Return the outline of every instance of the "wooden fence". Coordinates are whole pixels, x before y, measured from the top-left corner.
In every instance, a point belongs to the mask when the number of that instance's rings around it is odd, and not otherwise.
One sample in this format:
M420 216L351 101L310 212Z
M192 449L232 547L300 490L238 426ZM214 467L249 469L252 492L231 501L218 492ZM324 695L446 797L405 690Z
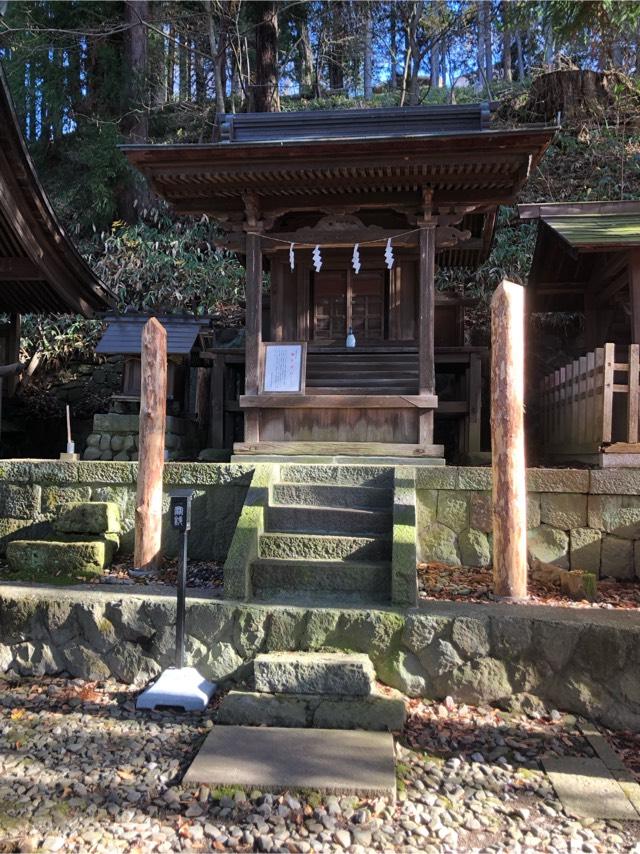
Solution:
M541 419L544 443L547 450L558 453L597 453L614 444L618 446L615 450L637 450L625 446L637 445L639 433L640 345L635 344L623 347L608 343L546 376L541 384ZM622 356L626 361L615 361Z

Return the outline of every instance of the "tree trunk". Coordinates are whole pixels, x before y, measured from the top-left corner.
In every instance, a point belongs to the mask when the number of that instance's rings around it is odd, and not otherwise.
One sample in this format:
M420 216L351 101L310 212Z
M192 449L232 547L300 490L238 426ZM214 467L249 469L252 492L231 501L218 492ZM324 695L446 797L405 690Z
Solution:
M408 32L409 45L411 57L411 72L409 90L409 101L410 105L417 105L419 102L419 76L421 61L420 47L417 38L417 32L423 9L423 2L416 2L413 5Z
M207 16L209 46L213 61L216 110L216 114L224 114L226 109L225 104L225 90L226 86L224 78L226 63L227 35L228 21L224 4L218 22L218 30L216 35L216 25L213 0L203 0Z
M492 45L491 22L491 5L490 0L482 0L485 11L484 18L484 26L485 30L484 35L485 63L485 75L489 85L493 78L493 64Z
M478 91L483 91L485 82L485 46L484 42L485 34L485 27L484 23L485 11L483 0L478 0L477 5L477 64L478 78L476 86Z
M390 66L390 86L392 91L396 90L398 85L397 62L398 45L397 44L397 21L396 4L392 2L390 13L390 54L389 58Z
M299 17L299 36L300 42L298 50L298 63L299 69L298 74L299 94L308 96L312 95L314 90L313 79L314 60L309 31L308 23L305 17Z
M179 44L178 48L179 58L179 100L182 102L189 100L190 88L188 55L187 38L184 33L179 36Z
M344 19L344 10L342 0L335 0L330 4L331 14L331 27L330 44L328 50L328 66L329 88L332 92L341 93L344 89L344 66L345 62L344 49L345 32Z
M147 52L148 48L147 29L142 22L148 18L148 0L126 0L124 8L125 22L130 28L125 31L125 79L128 87L126 116L123 129L129 142L135 143L146 142L148 138L148 112L145 95L147 66Z
M493 494L492 503L493 525L493 566L494 592L496 596L522 599L527 597L527 505L524 434L524 288L504 279L493 295L491 310L492 347L491 354L491 421Z
M519 82L523 82L525 78L525 68L523 48L521 32L517 29L515 38L516 40L516 51L518 74L518 78Z
M364 67L363 71L364 85L364 98L371 101L373 93L372 73L373 65L373 11L371 3L367 2L365 12L365 30L364 53Z
M141 387L141 396L139 426L139 456L136 500L134 565L136 569L158 569L161 560L162 500L166 412L167 372L167 332L156 318L151 318L146 324L142 332Z
M441 63L440 56L440 45L437 41L431 50L430 63L430 86L433 88L440 88L440 67Z
M278 85L278 70L277 63L278 41L278 19L276 3L272 0L266 2L256 2L252 4L253 10L257 16L258 21L255 31L256 58L255 85L252 90L253 94L253 110L257 112L276 112L280 109Z
M177 47L175 40L175 27L171 24L169 27L169 35L167 47L167 101L173 101L175 89L175 59Z
M512 41L512 35L509 23L509 15L508 4L506 0L502 0L501 6L502 14L503 36L503 49L502 53L503 65L503 75L505 81L511 83L513 78L512 71L512 61L511 57Z

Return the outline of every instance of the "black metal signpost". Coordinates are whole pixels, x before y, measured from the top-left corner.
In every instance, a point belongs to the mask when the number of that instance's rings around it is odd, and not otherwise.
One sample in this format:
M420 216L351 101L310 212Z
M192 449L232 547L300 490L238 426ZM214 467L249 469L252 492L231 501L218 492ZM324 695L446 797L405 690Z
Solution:
M138 709L153 709L159 706L177 706L187 710L203 710L216 690L216 685L204 679L194 667L185 667L186 606L187 567L188 559L188 533L191 528L191 511L194 489L175 489L170 492L170 519L172 528L180 532L181 546L176 586L177 590L175 667L164 671L156 682L144 691L138 698L136 705Z

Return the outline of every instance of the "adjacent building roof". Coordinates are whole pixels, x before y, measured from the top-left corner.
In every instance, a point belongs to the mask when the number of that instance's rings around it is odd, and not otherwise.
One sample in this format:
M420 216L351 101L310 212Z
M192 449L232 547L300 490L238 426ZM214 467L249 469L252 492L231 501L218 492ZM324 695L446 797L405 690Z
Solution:
M80 255L58 221L39 180L22 136L4 74L0 65L0 312L21 313L37 312L80 313L89 316L96 310L103 310L113 303L114 295L98 278Z
M481 259L488 252L497 204L513 203L524 181L541 158L555 130L538 126L512 130L489 129L487 105L452 106L235 115L222 117L218 142L207 144L157 145L130 145L122 147L127 157L149 180L154 191L171 202L179 214L207 214L229 226L242 220L247 202L272 231L284 213L378 210L420 211L424 190L431 190L433 206L438 211L467 210L486 217L488 225L478 230L477 248L465 254L465 265Z
M640 246L640 202L621 201L556 204L525 204L518 207L521 220L538 222L538 230L529 278L529 304L533 311L574 311L583 309L585 292L589 286L602 298L604 304L627 286L626 252Z
M143 328L151 315L137 315L107 316L108 326L96 348L96 353L111 354L137 355L141 353L141 339ZM169 315L156 317L167 331L167 351L169 355L187 355L191 353L200 334L209 330L209 321L195 318Z

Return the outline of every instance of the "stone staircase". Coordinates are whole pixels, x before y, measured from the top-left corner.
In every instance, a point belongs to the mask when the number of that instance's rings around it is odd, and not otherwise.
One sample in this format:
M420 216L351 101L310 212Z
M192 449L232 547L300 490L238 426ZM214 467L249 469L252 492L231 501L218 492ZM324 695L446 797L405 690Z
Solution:
M232 690L224 696L218 711L218 724L234 725L334 729L356 729L394 732L402 729L407 714L403 697L396 690L376 685L374 667L367 655L335 652L282 652L258 655L253 662L253 690Z
M318 604L351 603L383 604L390 602L393 498L393 468L374 466L311 465L283 464L280 471L281 480L273 485L265 515L265 529L259 541L259 557L251 564L253 598L265 601L281 601L311 594Z

